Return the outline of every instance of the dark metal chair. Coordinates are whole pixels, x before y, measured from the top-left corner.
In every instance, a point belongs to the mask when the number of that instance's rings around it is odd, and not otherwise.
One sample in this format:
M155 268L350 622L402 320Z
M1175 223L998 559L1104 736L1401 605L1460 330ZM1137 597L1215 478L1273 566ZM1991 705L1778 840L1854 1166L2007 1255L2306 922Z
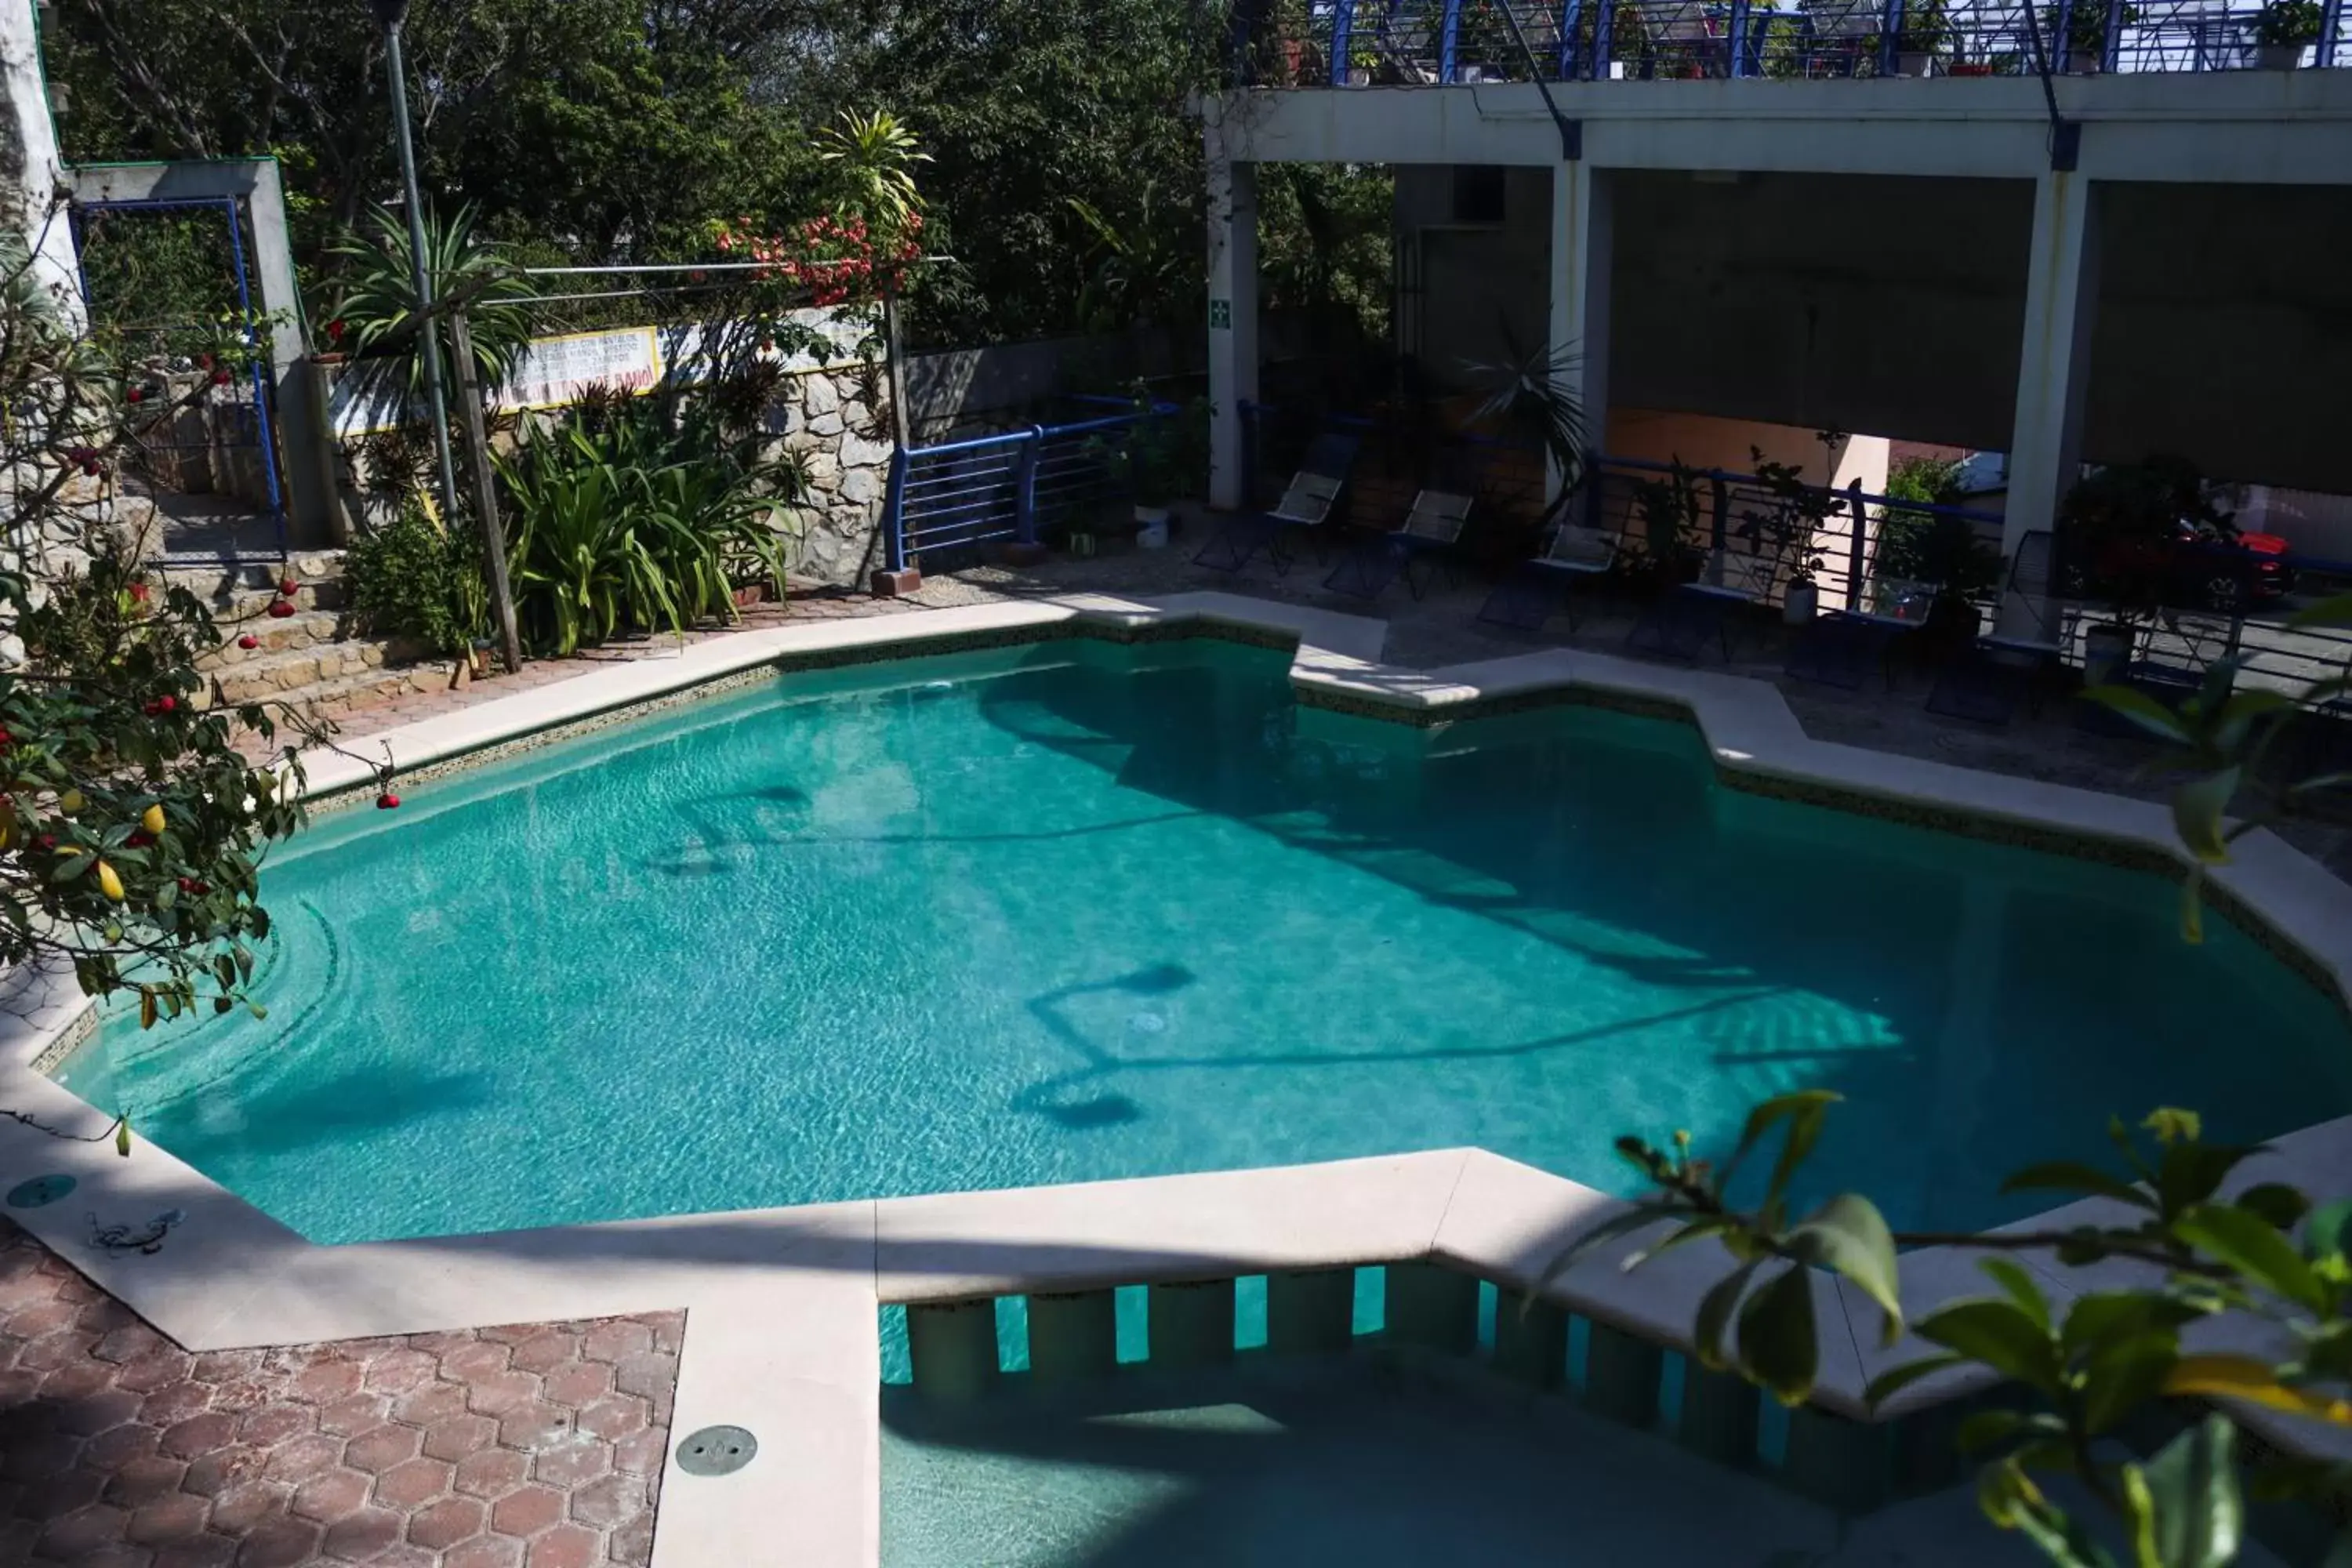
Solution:
M1622 545L1621 535L1563 521L1553 528L1540 554L1525 563L1496 587L1477 615L1478 621L1531 633L1539 631L1554 614L1566 613L1572 634L1577 626L1574 598L1580 584L1599 582L1613 568Z
M1229 516L1194 558L1194 564L1237 574L1260 549L1265 552L1279 574L1286 573L1291 558L1283 546L1283 534L1298 527L1314 531L1318 542L1335 522L1359 447L1358 437L1328 431L1315 437L1286 490L1273 509L1263 511L1245 510Z
M2007 726L2021 705L2038 712L2040 695L2063 658L2065 612L2052 532L2037 529L2021 539L1995 612L1995 626L1940 673L1926 704L1929 712L1998 727Z

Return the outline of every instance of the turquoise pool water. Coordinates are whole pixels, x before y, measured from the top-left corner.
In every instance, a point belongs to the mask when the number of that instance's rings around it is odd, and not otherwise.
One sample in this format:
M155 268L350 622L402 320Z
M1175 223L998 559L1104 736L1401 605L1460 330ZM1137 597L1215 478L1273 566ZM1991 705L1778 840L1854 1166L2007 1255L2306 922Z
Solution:
M271 1012L141 1032L121 1017L62 1076L78 1090L318 1241L337 1241L1294 1162L1471 1143L1613 1189L1627 1182L1610 1139L1685 1127L1719 1145L1756 1098L1806 1084L1847 1095L1819 1157L1822 1180L1872 1189L1899 1222L1975 1226L2035 1207L1992 1196L1999 1174L2027 1158L2096 1152L2105 1117L2172 1102L2201 1107L2217 1136L2263 1136L2352 1110L2352 1040L2333 1005L2221 921L2201 950L2179 943L2171 889L2147 878L1722 790L1686 727L1576 708L1463 724L1434 733L1297 710L1282 655L1203 641L1123 648L1085 641L793 677L412 789L403 810L330 816L265 874L277 927L257 989Z

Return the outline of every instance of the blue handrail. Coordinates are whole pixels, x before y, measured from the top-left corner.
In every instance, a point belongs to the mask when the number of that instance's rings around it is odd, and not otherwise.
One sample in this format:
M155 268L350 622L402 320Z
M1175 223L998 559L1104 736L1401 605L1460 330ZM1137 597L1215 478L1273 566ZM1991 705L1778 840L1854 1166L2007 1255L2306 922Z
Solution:
M924 550L958 549L1003 540L1036 543L1043 516L1066 514L1110 492L1110 474L1098 443L1110 433L1179 412L1175 405L1156 401L1141 412L1132 399L1078 395L1068 401L1124 409L1118 414L894 451L881 522L887 565L898 572Z

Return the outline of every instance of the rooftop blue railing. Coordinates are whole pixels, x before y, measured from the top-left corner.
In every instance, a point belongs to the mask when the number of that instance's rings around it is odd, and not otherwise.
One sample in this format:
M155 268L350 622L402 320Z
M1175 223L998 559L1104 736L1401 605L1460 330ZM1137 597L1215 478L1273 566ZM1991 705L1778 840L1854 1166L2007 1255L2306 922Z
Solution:
M2045 58L2054 73L2187 72L2352 65L2352 21L2344 0L2322 0L2315 37L2267 47L2259 35L2263 5L2245 0L2042 0L2030 8L2027 0L1314 0L1302 11L1282 9L1270 0L1242 0L1235 20L1236 79L1258 86L1397 85L1665 78L1837 78L2035 74Z
M1118 497L1121 489L1113 455L1139 420L1174 413L1172 405L1156 405L1147 416L1127 400L1080 397L1076 404L1119 407L1123 413L898 451L892 459L882 525L887 563L895 572L922 555L961 552L992 542L1034 543L1055 527Z

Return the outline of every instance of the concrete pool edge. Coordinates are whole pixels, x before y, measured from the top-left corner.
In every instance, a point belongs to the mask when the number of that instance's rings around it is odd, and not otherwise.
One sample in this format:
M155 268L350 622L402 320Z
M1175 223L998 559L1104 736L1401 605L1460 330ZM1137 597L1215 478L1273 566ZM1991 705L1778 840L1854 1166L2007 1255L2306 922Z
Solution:
M1622 1206L1595 1191L1475 1149L1079 1186L955 1194L339 1247L318 1247L152 1145L121 1162L101 1142L64 1142L0 1121L0 1187L54 1172L80 1182L68 1202L10 1215L71 1264L191 1350L256 1346L680 1308L689 1313L673 1432L722 1421L752 1426L777 1460L751 1489L665 1473L654 1560L663 1567L766 1560L791 1520L796 1562L873 1564L879 1553L878 1304L1427 1259L1524 1287L1570 1232ZM1296 639L1292 679L1305 703L1430 724L1530 700L1621 700L1696 723L1722 772L2050 832L2179 864L2164 807L1812 742L1769 683L1562 649L1429 672L1381 665L1382 623L1225 594L1143 601L1095 596L773 628L600 670L373 737L404 770L467 765L799 661L906 657L984 642L1034 640L1081 624L1118 633L1204 628L1266 644ZM37 1069L62 1056L91 1016L67 977L17 976L0 1003L0 1102L82 1138L102 1136L106 1120ZM2352 891L2265 833L2249 837L2224 883L2344 994ZM1696 1247L1628 1277L1612 1263L1628 1240L1544 1289L1547 1298L1657 1344L1684 1344L1698 1297L1726 1265ZM1829 1342L1819 1404L1859 1420L1866 1377L1916 1348L1879 1349L1874 1310L1825 1276L1814 1289ZM2249 1178L2294 1179L2333 1196L2352 1183L2352 1118L2289 1133ZM1989 1287L1956 1249L1906 1256L1906 1306L1916 1311ZM140 1225L169 1208L185 1215L153 1255L93 1248L89 1223ZM373 782L364 761L329 755L312 772L308 793L324 798ZM2247 1425L2284 1447L2343 1455L2287 1418L2242 1412ZM1885 1420L1970 1391L1965 1378L1918 1384ZM2092 1281L2073 1271L2051 1277L2053 1294L2072 1294ZM2243 1326L2221 1322L2213 1334L2243 1342ZM2063 1208L2021 1225L2078 1216Z

